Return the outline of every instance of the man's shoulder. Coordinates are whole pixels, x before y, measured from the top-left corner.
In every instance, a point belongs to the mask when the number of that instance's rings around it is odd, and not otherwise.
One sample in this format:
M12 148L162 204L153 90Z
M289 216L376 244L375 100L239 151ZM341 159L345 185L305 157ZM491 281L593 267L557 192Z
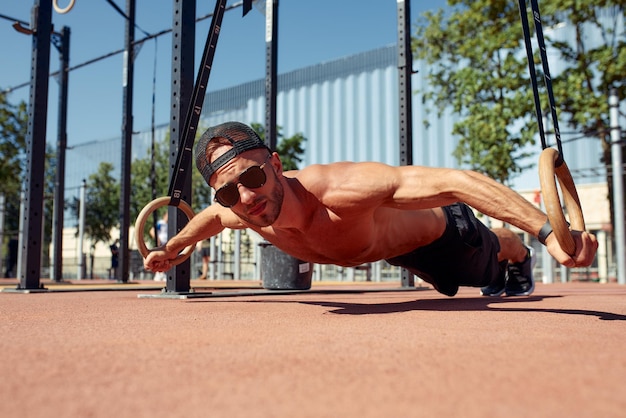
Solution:
M341 178L342 175L354 173L376 171L389 166L382 163L372 162L362 162L342 161L323 164L312 164L300 170L294 171L289 171L284 174L288 177L293 177L311 179L316 180L320 178L327 180L330 178Z

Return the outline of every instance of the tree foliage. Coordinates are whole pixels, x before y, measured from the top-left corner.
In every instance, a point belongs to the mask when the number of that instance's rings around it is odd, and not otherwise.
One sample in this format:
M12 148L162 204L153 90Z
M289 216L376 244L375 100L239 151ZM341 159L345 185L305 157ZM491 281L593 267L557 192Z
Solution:
M155 198L167 195L170 182L170 147L169 134L164 140L155 143L154 152L144 158L133 160L131 167L131 187L133 191L130 202L131 207L130 212L131 220L135 220L144 206ZM211 190L195 167L193 157L191 170L192 176L192 197L191 206L196 213L211 203ZM153 222L147 222L144 234L148 237L147 231L152 227ZM164 212L165 207L156 213L156 218L160 218ZM154 165L154 190L152 185Z
M155 151L153 157L151 154L142 159L137 159L133 161L131 169L131 182L133 193L131 197L131 216L134 220L141 210L147 203L155 198L167 195L171 179L170 168L170 147L169 134L163 141L155 143ZM210 203L210 189L204 181L201 175L195 167L195 159L192 158L191 170L192 174L192 207L196 212L200 210ZM156 176L155 181L155 193L153 193L152 186L152 168L153 162Z
M547 26L568 25L574 33L575 44L556 39L551 41L551 45L559 51L561 59L566 62L567 70L562 72L555 80L554 85L555 94L559 99L559 109L565 121L576 130L588 136L598 137L602 142L606 162L610 164L609 95L611 88L616 89L619 98L624 98L626 93L626 35L624 27L626 1L590 1L554 0L546 3L542 10ZM591 34L597 34L602 42L595 42ZM619 31L621 21L621 34Z
M24 158L26 154L26 136L28 127L27 112L27 107L25 102L14 105L9 102L5 94L0 93L0 193L5 195L5 230L9 236L18 233L19 223L20 192L22 188L24 163Z
M86 182L85 201L85 234L90 237L94 245L98 242L109 243L111 240L111 232L113 228L119 226L119 215L120 187L119 182L113 175L114 168L113 164L106 162L101 162L96 171L89 176ZM84 204L78 198L74 197L70 207L77 218L79 217L81 204Z
M301 132L287 138L281 133L281 128L277 126L277 147L276 151L280 156L285 171L298 169L298 163L303 162L301 157L304 152L303 143L307 140ZM264 126L258 123L252 123L251 128L265 141L265 130Z
M5 198L5 229L7 237L17 235L19 228L19 215L21 200L21 193L27 180L24 174L26 170L25 162L27 154L26 139L28 128L28 121L27 104L23 101L15 105L9 102L5 94L0 93L0 194L4 194ZM43 217L44 239L42 243L43 254L48 254L51 240L52 226L54 186L57 161L52 148L46 144L43 191L44 195ZM44 265L47 261L47 257L44 257Z
M0 93L0 193L4 194L5 200L5 230L8 235L16 234L19 226L20 192L22 187L24 158L26 154L26 134L28 126L26 103L22 102L16 105L10 104L5 94Z
M169 165L168 161L169 155L169 141L155 142L155 150L154 158L150 153L144 158L133 160L131 164L131 186L132 194L130 200L130 219L134 222L142 208L155 198L167 195L169 182ZM152 179L152 173L153 157L154 159L155 191L153 196Z
M24 160L27 129L27 108L25 102L20 102L17 106L8 102L5 94L0 93L0 192L8 196L12 197L19 194Z
M429 66L426 70L430 88L423 92L425 102L434 104L439 111L449 107L462 117L454 126L452 131L460 138L455 154L459 161L504 183L526 168L519 165L525 155L524 146L534 143L537 127L519 13L518 3L501 0L449 0L450 11L426 12L418 23L412 47L416 57L424 59ZM624 1L558 0L545 0L540 5L545 28L561 23L575 25L576 45L571 45L551 39L549 33L545 32L547 45L558 50L567 70L553 77L554 89L559 107L559 116L576 128L586 133L601 136L606 133L607 121L608 86L617 87L623 97L626 56L623 34L616 34L618 23L624 19ZM588 44L592 30L601 33L604 45ZM600 19L603 14L613 14L614 19ZM541 103L549 103L544 96ZM538 51L534 61L539 62Z

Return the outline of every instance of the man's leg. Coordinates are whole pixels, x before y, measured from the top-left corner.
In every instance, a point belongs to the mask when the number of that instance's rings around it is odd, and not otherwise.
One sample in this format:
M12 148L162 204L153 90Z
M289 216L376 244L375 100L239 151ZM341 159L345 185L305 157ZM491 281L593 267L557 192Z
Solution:
M498 254L498 261L508 261L512 263L519 263L527 259L528 249L523 243L519 236L509 229L505 228L496 228L492 230L498 238L500 245L500 251Z
M499 280L481 289L481 293L485 296L499 296L505 292L509 296L517 296L530 295L534 289L534 283L532 271L536 262L533 249L524 245L520 238L515 233L508 229L504 228L498 228L492 230L497 237L501 247L498 256L498 260L504 265L508 263L506 275Z
M207 257L203 255L202 257L202 261L201 274L198 278L198 280L205 280L207 279L208 267L209 257Z

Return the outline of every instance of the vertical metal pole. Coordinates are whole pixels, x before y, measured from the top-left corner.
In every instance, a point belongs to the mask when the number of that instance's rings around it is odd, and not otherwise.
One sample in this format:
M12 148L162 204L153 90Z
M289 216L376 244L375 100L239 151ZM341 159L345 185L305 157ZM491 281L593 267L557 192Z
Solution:
M84 258L83 254L84 242L84 235L86 212L86 182L84 178L80 187L79 196L80 201L79 220L78 242L77 255L78 260L77 263L77 279L83 279L84 265Z
M57 148L57 163L54 194L54 214L52 230L53 253L52 257L53 263L53 267L51 272L53 280L57 282L62 281L62 250L64 219L64 208L65 194L64 195L67 136L68 83L70 34L70 27L62 27L60 50L59 104Z
M130 197L131 193L130 178L133 125L133 116L132 112L133 104L134 54L135 0L126 0L126 13L128 18L125 25L125 45L123 75L123 110L121 160L121 178L119 215L120 225L119 266L117 280L127 284L129 277L129 260L130 256L129 247L130 237L129 239L130 219L129 213L130 207Z
M20 243L22 250L20 261L20 289L36 289L40 287L41 247L41 237L43 225L43 207L47 112L50 53L50 38L52 30L52 0L35 0L33 11L33 25L30 96L29 101L29 115L27 141L25 200L24 215L22 219L24 227L24 238Z
M234 280L241 280L241 230L235 230L234 256L233 277Z
M277 107L276 103L277 87L277 66L278 44L278 0L267 0L266 5L266 83L265 94L266 104L265 139L270 149L276 150L277 144Z
M211 280L216 280L216 261L217 257L216 244L216 237L212 236L209 241L210 241L210 258L208 272L209 270L209 276Z
M398 51L399 105L399 131L400 165L413 165L412 137L412 85L411 81L413 61L411 48L410 25L410 0L397 0L398 26ZM401 281L402 287L414 287L414 276L407 269L401 269Z
M185 134L184 129L186 113L189 108L193 92L194 84L195 26L196 0L173 0L172 65L172 75L170 127L170 179L175 168L177 156L181 141L184 141ZM189 259L167 272L166 291L170 293L180 293L189 292L191 288L190 281L191 265ZM168 237L172 237L186 225L187 219L185 215L174 207L168 207ZM187 174L181 196L182 200L191 203L191 163L185 170Z
M619 102L616 90L611 88L609 100L610 110L611 142L612 165L613 187L614 227L617 275L618 283L623 285L626 284L626 258L625 235L625 215L624 206L623 163L620 139L619 114Z
M2 193L0 193L0 249L4 240L4 231L5 211L5 195ZM0 257L0 274L4 273L3 266L3 262L5 254L3 252Z
M224 279L224 262L223 239L223 232L217 236L217 258L216 256L217 264L217 279Z
M558 268L560 268L560 282L563 283L567 283L569 280L569 269L566 267L562 265Z
M20 278L22 275L22 263L20 262L24 254L23 244L25 237L24 231L24 227L25 201L25 193L23 189L20 193L19 223L18 228L18 243L19 241L18 250L18 264L16 267L16 277Z
M597 235L598 247L597 253L598 261L598 277L600 283L608 283L608 263L607 240L607 232L604 230L599 230L596 235Z

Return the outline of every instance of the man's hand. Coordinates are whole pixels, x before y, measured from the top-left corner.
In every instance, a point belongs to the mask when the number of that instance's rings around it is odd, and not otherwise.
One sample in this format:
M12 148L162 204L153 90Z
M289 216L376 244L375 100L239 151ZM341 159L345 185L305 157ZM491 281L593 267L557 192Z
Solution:
M546 239L546 243L548 251L559 263L569 268L578 267L585 267L590 266L594 259L598 246L597 238L591 233L584 231L571 231L575 244L575 253L572 257L562 250L554 233L550 234Z
M162 246L152 249L144 261L144 269L154 272L164 272L169 270L173 266L172 261L176 258L178 254L166 251L165 246Z

